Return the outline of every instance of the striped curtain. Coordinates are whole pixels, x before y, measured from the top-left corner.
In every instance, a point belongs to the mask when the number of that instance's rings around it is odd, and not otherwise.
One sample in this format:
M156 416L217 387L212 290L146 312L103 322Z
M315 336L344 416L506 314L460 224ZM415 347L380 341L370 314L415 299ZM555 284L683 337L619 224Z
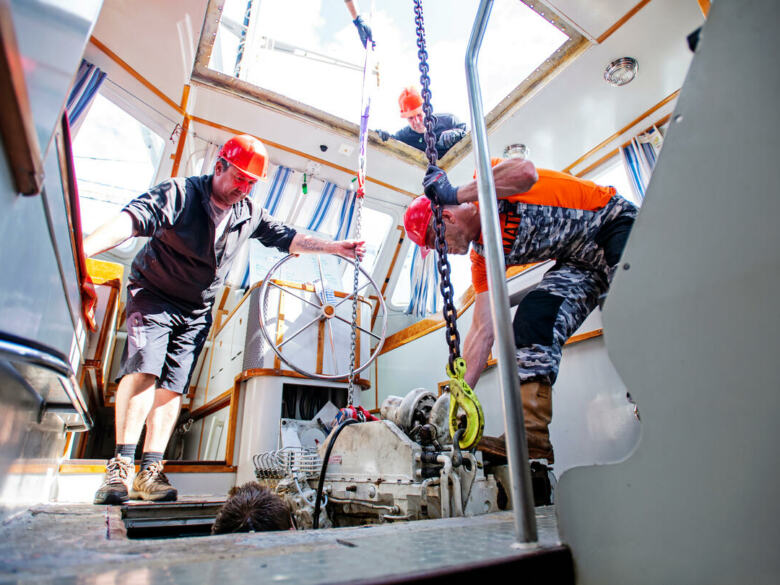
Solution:
M421 318L438 311L438 292L439 274L436 268L436 261L437 253L433 250L423 259L419 246L415 245L410 270L410 301L405 313Z
M333 201L333 197L335 193L337 186L331 182L326 182L312 216L306 228L313 231L319 231L324 219L327 215Z
M100 87L105 80L106 74L96 66L82 59L80 66L75 79L74 84L67 101L66 107L71 126L71 131L74 135L80 125L80 121L83 121L83 114L94 99Z
M663 144L663 138L659 130L655 126L646 132L635 137L629 142L623 145L620 149L622 159L633 189L639 201L643 200L645 192L657 159Z
M280 165L277 168L264 202L262 206L272 215L274 215L280 204L286 185L291 173L291 169Z

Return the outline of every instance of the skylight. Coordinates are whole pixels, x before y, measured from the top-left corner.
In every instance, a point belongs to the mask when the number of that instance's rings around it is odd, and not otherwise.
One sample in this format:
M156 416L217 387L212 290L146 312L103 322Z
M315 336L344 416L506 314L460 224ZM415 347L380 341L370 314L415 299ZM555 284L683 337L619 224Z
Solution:
M363 58L364 52L344 3L330 0L226 0L211 54L210 68L354 123L359 120ZM568 41L570 36L519 0L500 0L495 3L480 54L480 72L484 108L487 113ZM390 0L376 0L372 14L370 0L362 0L361 12L374 30L380 86L373 96L370 127L393 132L405 125L398 114L397 98L403 86L419 84L419 76L413 3ZM465 80L464 57L478 3L474 0L429 0L423 4L434 111L453 113L463 121L470 123Z

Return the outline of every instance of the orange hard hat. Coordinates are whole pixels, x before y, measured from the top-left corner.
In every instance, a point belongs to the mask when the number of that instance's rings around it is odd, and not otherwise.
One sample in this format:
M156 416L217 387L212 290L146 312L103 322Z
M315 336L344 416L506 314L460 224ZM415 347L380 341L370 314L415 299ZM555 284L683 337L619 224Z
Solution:
M243 173L256 180L267 181L268 167L269 163L268 156L266 149L262 142L252 136L244 134L235 136L229 139L222 147L218 156L224 159L234 166Z
M404 215L404 227L409 238L420 247L423 258L427 255L430 250L426 244L426 240L427 232L433 213L430 200L425 196L419 196L409 206Z
M410 118L422 112L422 107L423 101L419 91L413 86L408 86L403 89L398 99L400 111L400 116L403 118Z

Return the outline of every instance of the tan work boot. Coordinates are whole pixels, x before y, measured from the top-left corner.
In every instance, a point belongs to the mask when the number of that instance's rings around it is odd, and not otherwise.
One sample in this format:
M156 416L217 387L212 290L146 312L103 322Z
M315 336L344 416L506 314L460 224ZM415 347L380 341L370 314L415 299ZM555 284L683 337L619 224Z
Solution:
M103 482L97 491L94 498L94 504L101 505L118 505L127 501L129 497L128 490L132 484L135 468L133 460L117 455L108 462Z
M550 465L554 462L553 448L549 438L549 424L552 418L552 389L550 385L542 382L527 382L520 385L527 442L528 446L529 459L546 459Z
M163 465L162 461L153 463L138 473L133 482L129 495L133 499L140 499L148 501L175 501L177 498L177 490L172 487L162 470Z

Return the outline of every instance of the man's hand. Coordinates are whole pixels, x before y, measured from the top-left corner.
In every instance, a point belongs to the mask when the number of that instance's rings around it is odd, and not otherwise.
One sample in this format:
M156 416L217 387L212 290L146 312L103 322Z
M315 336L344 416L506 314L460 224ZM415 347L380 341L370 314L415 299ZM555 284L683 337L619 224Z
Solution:
M458 205L457 188L452 186L445 172L435 165L429 165L428 170L423 181L423 185L425 194L430 199L441 204L448 205Z
M353 21L356 27L362 44L364 48L367 46L367 42L371 41L373 49L376 45L372 35L372 31L370 27L366 25L361 15L358 15Z
M333 253L341 255L348 258L353 258L358 257L361 261L365 254L366 249L364 241L350 240L342 240L333 242L335 249Z
M437 147L443 150L448 150L464 137L466 131L459 129L451 129L443 132L439 137L437 141Z
M376 132L382 141L385 142L389 140L391 136L387 131L381 130L376 130Z

